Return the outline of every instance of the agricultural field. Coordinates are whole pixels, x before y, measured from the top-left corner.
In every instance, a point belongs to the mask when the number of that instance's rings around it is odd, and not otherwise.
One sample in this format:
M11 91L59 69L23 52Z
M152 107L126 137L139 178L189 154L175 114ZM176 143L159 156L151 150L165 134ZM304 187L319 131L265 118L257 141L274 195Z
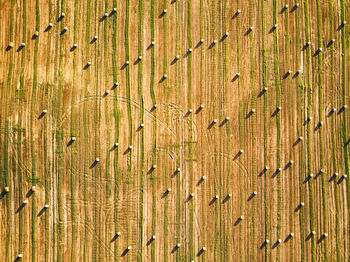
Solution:
M350 261L350 193L349 130L350 24L350 1L344 0L112 0L0 0L0 261L129 261L292 261Z

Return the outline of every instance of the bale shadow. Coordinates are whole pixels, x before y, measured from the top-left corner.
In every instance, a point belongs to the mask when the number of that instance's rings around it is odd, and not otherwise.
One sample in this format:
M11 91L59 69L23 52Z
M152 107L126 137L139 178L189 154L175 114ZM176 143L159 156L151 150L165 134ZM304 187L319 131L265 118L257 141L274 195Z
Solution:
M283 76L282 80L283 79L284 80L288 78L291 73L290 72L286 72Z
M252 116L254 112L252 110L249 112L248 113L245 118L248 119Z
M304 125L305 126L310 122L311 122L312 119L307 118L304 122L303 126Z
M40 217L42 214L43 216L43 213L48 209L44 206L40 211L37 216Z
M281 242L277 241L273 244L272 249L278 248L277 247L280 243Z
M338 115L339 115L343 112L345 111L345 107L344 106L338 111Z
M260 91L258 95L258 98L262 97L267 91L268 90L264 90L264 89Z
M236 226L239 225L242 220L240 217L235 221L234 225Z
M4 189L0 194L0 199L2 199L7 193Z
M268 242L265 240L260 247L260 249L262 249L266 247L267 247Z
M77 47L76 46L72 46L70 49L70 52L73 52Z
M256 195L253 193L248 197L247 201L251 201Z
M158 107L154 105L150 110L150 112L156 111L154 110Z
M321 128L322 124L320 122L315 126L314 131L320 130L319 129Z
M209 206L213 205L213 204L219 199L214 196L209 203Z
M189 195L184 202L184 203L188 203L193 197L190 195Z
M128 63L126 62L121 66L120 70L124 70L128 65Z
M172 254L176 252L179 248L177 245L175 245L172 250L171 252Z
M163 83L167 78L164 76L162 76L162 77L159 81L158 83Z
M277 168L273 174L272 173L272 178L274 178L282 171Z
M328 118L335 114L336 111L332 109L333 110L329 111L329 113L327 115Z
M300 204L294 209L294 212L298 212L303 206L304 205Z
M199 179L196 185L196 186L200 186L204 181L203 177L202 179L201 177L200 180Z
M284 243L286 243L290 240L292 239L292 235L290 234L285 238Z
M140 132L143 128L144 127L140 125L137 129L136 132Z
M153 237L152 237L147 241L146 246L150 246L148 245L152 244L153 240L154 241Z
M344 174L338 181L337 183L338 185L342 183L345 179L345 178Z
M22 203L18 208L16 211L16 213L18 213L27 205L24 203Z
M187 58L191 53L191 51L189 50L184 54L183 58Z
M123 256L127 255L127 253L131 250L127 248L125 249L124 250L121 255L121 257L125 257Z
M328 48L332 46L334 43L332 40L330 40L327 45L326 47Z
M90 42L91 45L95 43L97 40L96 38L93 38Z
M170 192L167 190L162 194L161 199L163 199L168 195L169 195Z
M154 173L152 172L156 169L152 166L148 171L147 173L148 175L152 173Z
M199 106L195 112L195 114L196 114L200 113L203 109L203 108L201 105L200 108Z
M264 167L264 168L261 172L260 170L259 177L260 177L265 174L268 170L268 169Z
M239 150L237 154L236 152L236 154L233 159L233 160L237 160L242 154L241 150L240 152Z
M178 58L176 57L172 60L171 65L174 65L178 60Z
M184 116L184 118L187 118L192 112L190 109L189 112L188 110Z
M162 13L157 17L160 19L164 17L167 12L166 13L163 9Z
M314 57L318 56L321 52L321 50L320 49L316 50L317 51L313 54L313 58Z
M292 9L291 8L290 13L293 13L295 10L296 12L296 10L298 7L298 5L294 5Z
M107 16L103 15L99 20L100 23L106 20Z
M244 35L247 36L253 31L250 27L245 33Z
M113 16L116 12L117 11L112 10L109 15L109 17Z
M38 117L39 120L45 116L47 114L44 112L42 112Z
M278 27L273 26L269 31L268 33L270 34L274 32L277 28Z
M294 79L298 77L300 73L300 72L297 71L293 76L292 78Z
M109 95L109 91L107 90L103 93L102 98L108 97L107 96Z
M209 125L207 128L208 130L212 128L217 122L218 121L213 120Z
M326 237L323 235L317 240L317 244L320 244Z
M338 31L342 30L345 26L345 24L343 23L339 25L337 29L337 31Z
M315 179L316 179L323 173L320 169L316 174L314 178Z
M44 32L49 32L47 31L51 30L52 26L48 25L45 29Z
M67 144L67 147L71 146L73 144L73 140L71 138L70 140Z
M216 44L214 41L209 45L208 50L212 49Z
M149 50L153 48L154 46L155 45L151 43L147 48L146 50Z
M287 10L287 8L285 6L283 7L282 8L279 12L279 14L282 14L286 12Z
M298 139L293 143L293 147L294 147L299 144L302 140L300 138L296 138Z
M16 51L17 52L19 52L25 47L21 45L21 46L18 47Z
M312 178L312 176L308 175L303 182L303 184L305 184L309 182Z
M202 248L203 249L199 250L196 256L199 257L204 253L204 249Z
M99 162L95 160L93 160L95 161L91 164L90 169L94 168L97 164Z
M219 127L221 127L225 125L228 121L229 120L225 119L220 123Z
M236 11L236 12L231 18L231 19L235 19L239 16L240 12Z
M59 22L62 21L65 16L62 16L62 15L55 21Z
M141 61L142 60L138 57L134 62L133 64L136 65L140 63Z
M33 194L34 192L31 188L26 194L26 198L30 198Z
M116 241L119 236L119 234L115 234L114 236L110 241L111 244L113 242Z
M231 197L228 195L222 200L222 204L225 204Z
M7 52L11 50L12 48L12 46L8 45L5 50Z
M228 36L229 35L224 34L219 41L220 43L224 41Z
M195 49L196 47L196 49L200 47L203 43L201 40L196 44Z
M171 176L171 178L173 178L179 173L176 169Z
M288 162L285 166L283 170L285 171L291 167L292 165L292 163Z
M303 46L302 51L306 51L309 46L309 44L307 43Z
M86 70L91 66L90 64L89 66L88 62L84 67L83 69Z
M240 75L237 74L232 78L231 82L233 82L237 81Z
M311 238L315 235L311 233L313 232L309 233L309 234L306 238L305 240L307 241L311 239Z
M65 34L67 31L68 30L63 29L60 33L61 36Z

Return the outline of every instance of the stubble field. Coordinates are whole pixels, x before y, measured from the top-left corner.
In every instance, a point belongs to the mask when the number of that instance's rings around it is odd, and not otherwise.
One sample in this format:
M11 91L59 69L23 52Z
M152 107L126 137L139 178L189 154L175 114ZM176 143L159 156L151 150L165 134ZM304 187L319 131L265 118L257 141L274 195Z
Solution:
M344 0L313 1L241 0L43 0L0 0L0 261L7 261L300 261L349 261L350 245L349 206L350 197L348 133L349 119L349 36L350 4Z

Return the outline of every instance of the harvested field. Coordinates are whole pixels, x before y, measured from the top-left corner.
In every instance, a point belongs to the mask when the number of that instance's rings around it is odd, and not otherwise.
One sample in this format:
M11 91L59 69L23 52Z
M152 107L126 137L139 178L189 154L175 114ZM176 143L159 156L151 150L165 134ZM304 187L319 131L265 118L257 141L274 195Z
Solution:
M19 0L0 0L0 261L6 261L253 261L350 261L350 216L349 116L347 107L349 103L350 49L350 2L346 0L311 1L243 0Z

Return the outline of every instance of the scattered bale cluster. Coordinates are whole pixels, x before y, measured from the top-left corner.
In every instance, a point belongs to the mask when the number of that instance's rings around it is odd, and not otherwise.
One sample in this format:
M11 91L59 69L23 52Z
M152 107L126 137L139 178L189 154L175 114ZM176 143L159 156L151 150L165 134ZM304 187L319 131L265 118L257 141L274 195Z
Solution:
M292 75L292 70L288 70L283 77L286 78ZM340 174L334 173L330 180L336 180ZM236 224L244 220L244 216L242 215L238 217ZM304 45L304 50L312 46L310 41ZM229 115L221 122L225 125L230 119ZM232 194L230 192L225 198L223 202L227 201L228 199L232 198ZM338 181L338 183L348 178L347 175L343 175ZM95 35L91 41L91 44L96 42L99 36ZM294 160L290 160L285 167L289 167L294 164ZM294 233L290 233L285 240L289 240L294 237ZM282 243L282 239L278 239L273 246L277 246ZM319 54L324 50L320 47L316 50L315 55ZM68 27L64 27L60 34L62 35L68 31ZM100 158L95 158L93 165L94 166L100 162ZM50 22L47 27L46 31L50 30L54 25ZM204 105L200 105L196 112L197 113L204 109ZM301 74L302 70L298 69L294 75L295 77ZM257 109L253 108L247 115L251 115L255 113ZM41 117L47 114L48 110L44 109L41 113ZM195 197L193 192L189 194L188 199L190 200ZM132 248L129 245L124 251L125 255ZM14 46L14 42L10 42L7 47L10 49ZM234 15L236 18L242 11L238 9ZM66 15L62 12L58 20L62 20ZM86 69L92 65L90 61L83 67ZM112 90L119 86L118 82L114 82ZM210 127L214 126L218 120L214 119L210 125ZM321 121L317 124L319 128L323 126L325 122ZM322 233L321 239L328 237L328 233ZM267 246L270 242L267 238L262 245ZM250 26L247 33L253 32L254 26ZM226 31L222 39L229 37L229 32ZM336 39L330 39L329 46L335 43ZM233 80L240 78L240 73L236 73ZM206 251L206 247L202 247L199 252L200 254ZM347 107L345 104L338 112L343 112ZM211 45L214 46L218 43L218 40L214 39ZM266 165L263 170L264 174L270 169ZM311 172L308 176L309 182L314 176ZM189 48L186 53L190 54L193 52L193 48ZM189 115L194 111L190 108L185 115ZM282 172L282 168L280 166L276 171L277 174ZM180 248L181 244L177 243L174 248L175 250ZM309 116L306 121L307 124L312 120L312 116ZM36 192L36 188L34 185L30 188L32 192ZM298 209L304 207L304 202L300 202ZM150 47L154 47L157 43L152 40ZM73 50L77 48L78 44L74 42L72 49ZM176 55L174 59L176 61L180 60L180 55ZM157 166L155 164L151 166L151 171L155 170ZM28 204L28 200L26 198L22 204L24 206ZM144 123L140 123L139 129L144 129ZM76 141L76 137L72 136L70 143ZM255 190L250 198L257 196L257 192ZM27 45L23 42L20 46L20 50ZM277 113L281 111L282 107L278 106L276 110ZM162 77L163 80L167 79L169 75L165 74ZM299 136L297 140L299 142L303 141L303 137ZM219 195L215 195L212 201L219 199ZM167 14L167 9L163 9L162 14L163 15ZM39 33L37 30L34 34L35 38L39 36ZM105 19L109 16L108 13L104 13L103 17ZM316 235L316 231L311 231L310 236ZM290 7L286 4L282 9L286 10ZM265 87L263 89L263 93L267 92L269 88ZM238 153L239 155L243 154L244 150L240 149ZM347 24L344 20L340 26L343 27ZM273 27L274 30L278 28L278 24L274 24ZM142 61L143 57L138 55L138 61ZM129 66L130 62L125 60L125 66ZM171 192L171 188L167 188L166 191L167 194ZM110 91L106 90L104 96L109 95ZM180 174L180 168L178 167L175 172ZM115 143L113 148L118 148L119 144ZM155 234L150 238L154 241L156 238ZM199 43L204 44L204 39L200 39ZM153 110L157 108L157 104L153 104ZM202 176L201 181L206 180L206 176ZM5 187L5 192L9 192L9 187ZM45 204L44 209L49 208L49 204ZM336 108L334 108L330 111L335 114ZM132 145L129 145L128 150L132 151ZM118 10L115 7L112 12L113 14ZM295 8L299 8L299 3L296 3ZM120 232L116 232L116 236L120 236ZM22 254L18 254L18 258L22 258ZM321 168L320 173L324 172Z

